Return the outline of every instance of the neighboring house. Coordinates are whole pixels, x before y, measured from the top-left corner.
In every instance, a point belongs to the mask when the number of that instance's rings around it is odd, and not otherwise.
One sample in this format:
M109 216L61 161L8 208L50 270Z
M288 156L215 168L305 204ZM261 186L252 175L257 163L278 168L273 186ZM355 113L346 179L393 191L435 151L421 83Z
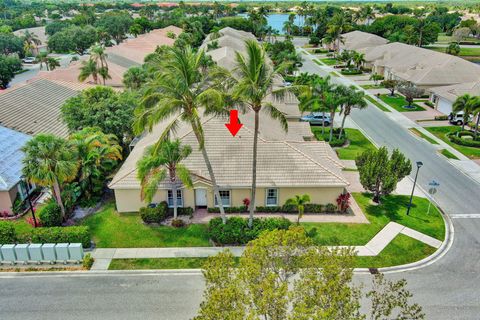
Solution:
M107 62L111 79L106 79L105 84L112 87L123 87L123 75L130 67L142 65L146 56L154 52L157 47L164 45L172 46L175 40L168 37L167 35L170 31L177 37L183 30L174 26L170 26L162 29L157 29L145 34L140 35L136 38L127 39L118 45L106 48ZM78 78L83 62L89 59L89 55L81 56L79 61L72 62L70 65L64 68L57 68L52 71L40 71L35 79L41 78L44 79L57 80L78 83ZM90 77L85 80L85 83L91 84L95 84L93 78ZM103 84L103 80L99 77L98 84Z
M14 203L17 196L22 200L26 197L27 192L21 182L23 152L20 150L31 137L25 134L0 126L0 199L0 213L7 212L11 214Z
M358 51L365 53L366 66L372 68L372 72L382 75L387 79L392 79L409 81L413 83L418 87L427 90L433 87L444 86L475 81L480 78L480 66L458 57L427 49L417 47L401 43L395 42L384 45L362 49Z
M298 122L300 115L297 99L293 97L282 103L269 98L288 119L288 132L284 131L278 121L264 114L260 118L260 128L258 146L257 181L257 206L272 206L283 205L287 199L297 194L309 194L313 203L322 204L333 203L348 185L341 172L343 167L332 148L325 142L314 141L308 122ZM253 110L246 113L239 116L243 126L236 137L232 137L225 127L228 119L209 117L203 117L202 121L205 137L205 144L221 193L222 201L225 206L242 206L244 198L250 198L254 118ZM169 121L165 121L154 127L153 131L139 138L132 151L109 185L115 192L117 210L121 212L134 212L149 204L141 201L140 194L140 183L137 177L136 163L143 157L145 148L157 142ZM183 163L191 171L194 184L193 189L180 188L177 194L180 206L198 208L215 206L212 184L196 139L189 125L183 124L177 129L173 138L179 138L183 144L192 146L192 153ZM223 47L207 52L219 65L233 72L235 64L235 52L245 53L244 47L230 41L222 41ZM166 180L161 184L152 202L168 201L171 206L173 201L170 183ZM256 39L252 34L230 28L225 28L219 31L221 37L237 37L239 44L246 39ZM283 79L277 79L275 83L277 87L283 85ZM204 44L211 41L208 35Z
M471 82L448 86L438 87L433 88L429 90L431 94L430 96L430 100L434 105L437 110L447 115L449 115L452 111L453 104L457 98L465 94L468 94L472 96L480 96L480 81L475 82Z
M48 38L45 31L45 26L40 26L42 27L35 27L23 29L20 29L13 32L14 34L15 35L19 37L23 37L26 31L28 31L33 34L37 36L37 38L42 42L33 50L32 54L35 56L39 54L37 53L49 51L48 50L47 41Z
M67 137L68 131L66 125L62 122L60 108L67 99L77 95L83 90L92 86L85 84L43 79L36 79L0 92L0 125L28 135L35 135L39 133L47 133L54 134L61 137Z
M257 206L272 206L283 205L287 199L297 194L309 194L313 203L321 204L334 203L337 197L346 190L348 183L343 177L341 171L342 166L335 153L327 143L315 141L304 141L302 133L298 134L293 126L285 134L277 122L264 115L261 119L258 147L257 180ZM203 118L202 123L205 136L205 145L221 192L220 192L224 206L242 206L244 198L250 198L253 133L253 113L249 112L240 116L243 126L236 137L232 137L225 127L229 119L211 118ZM122 212L135 212L148 204L141 201L140 194L140 183L137 177L136 165L143 155L146 147L156 143L169 121L167 121L156 126L151 133L147 133L137 144L109 185L115 192L117 211ZM211 181L195 136L188 125L182 124L178 129L174 137L181 139L182 143L192 147L192 154L182 163L191 171L194 184L193 189L181 187L177 194L180 206L196 208L215 206ZM169 182L166 180L159 185L159 190L154 197L153 202L167 201L172 205L172 195Z
M379 46L387 44L388 40L377 35L360 31L353 31L348 33L342 34L342 40L340 43L340 51L348 50L352 50L356 51L357 50Z

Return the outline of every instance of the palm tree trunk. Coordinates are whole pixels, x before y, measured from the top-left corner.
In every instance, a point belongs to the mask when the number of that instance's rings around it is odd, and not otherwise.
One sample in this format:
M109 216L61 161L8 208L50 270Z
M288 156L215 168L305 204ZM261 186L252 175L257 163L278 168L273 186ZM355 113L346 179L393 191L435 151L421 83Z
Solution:
M480 111L477 115L476 126L475 124L474 133L474 139L477 139L478 135L478 131L480 122Z
M348 116L346 112L344 112L344 114L341 125L339 136L338 138L341 139L343 133L345 121L347 117Z
M177 219L177 188L176 181L172 181L172 195L173 203L174 219Z
M325 116L325 112L323 112L322 115L322 137L325 133L325 120L324 122Z
M213 185L214 193L214 198L216 198L218 203L218 205L223 223L225 224L227 219L226 218L224 209L223 204L221 200L219 190L213 170L212 166L205 148L204 145L201 149L202 155L203 157ZM202 141L197 127L196 124L192 123L192 127L196 137L199 144L200 145L202 145L201 141Z
M333 138L334 121L335 113L335 109L334 111L330 113L331 117L330 130L329 138L329 142L331 142Z
M249 212L249 222L248 224L250 228L253 226L253 220L255 208L256 186L256 178L257 156L257 146L258 142L259 122L259 111L255 111L255 116L254 137L253 150L252 173L252 177L251 198Z
M64 222L66 219L66 213L65 208L63 204L63 202L61 198L61 191L60 186L57 180L55 180L55 182L53 184L53 194L56 200L56 201L60 208L61 209L62 219Z

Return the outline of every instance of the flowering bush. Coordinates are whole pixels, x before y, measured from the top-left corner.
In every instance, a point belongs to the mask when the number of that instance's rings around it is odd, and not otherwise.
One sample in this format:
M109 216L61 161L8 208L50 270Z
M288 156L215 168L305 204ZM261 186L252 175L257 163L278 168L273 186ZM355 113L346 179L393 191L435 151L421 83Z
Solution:
M340 194L336 201L337 202L338 210L343 213L345 213L350 206L350 202L351 194L349 193L343 193L345 194Z
M243 201L244 206L249 207L250 203L250 199L246 198L244 198Z
M29 224L33 227L35 227L35 222L33 218L34 217L28 217L26 220L28 224ZM37 224L36 222L36 227L41 227L43 226L40 220L37 218L36 220Z

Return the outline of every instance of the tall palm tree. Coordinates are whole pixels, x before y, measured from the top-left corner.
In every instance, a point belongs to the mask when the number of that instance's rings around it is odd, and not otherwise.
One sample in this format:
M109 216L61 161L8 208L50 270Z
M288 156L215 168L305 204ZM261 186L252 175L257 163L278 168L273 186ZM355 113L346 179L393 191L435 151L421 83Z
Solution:
M95 187L103 187L104 180L106 175L111 172L122 158L122 150L115 135L111 134L105 134L96 128L86 128L76 132L70 136L70 141L75 144L78 154L78 158L80 165L80 169L77 176L83 191L85 192L87 198L90 198L96 192L101 190L95 190Z
M77 158L76 149L74 145L63 139L50 134L39 134L27 142L22 149L25 155L22 161L23 167L22 171L24 176L31 182L43 186L51 188L53 195L61 209L62 216L65 221L66 214L61 195L62 184L71 181L76 177L79 164Z
M95 84L99 84L98 83L99 70L95 61L91 59L90 59L86 61L82 61L82 66L80 69L80 73L77 79L81 82L85 81L85 80L91 76L92 76L93 79Z
M353 62L354 62L357 69L360 70L361 66L366 62L365 58L365 54L364 53L354 52L353 55Z
M97 68L99 71L99 73L103 80L103 84L105 85L105 80L107 79L111 79L111 78L108 72L109 71L108 66L107 60L108 56L105 51L105 47L101 45L98 44L93 46L90 48L90 59L96 62Z
M462 130L466 129L465 128L465 124L468 123L469 119L473 112L473 108L472 110L474 98L468 94L466 94L457 98L453 104L452 107L453 112L457 113L459 112L463 112Z
M271 65L266 55L264 48L255 40L248 40L245 42L246 50L246 56L236 52L236 65L234 72L237 76L236 82L233 88L233 99L241 105L246 106L254 112L254 136L253 149L252 180L251 195L249 213L250 213L249 222L250 227L252 226L255 207L256 183L257 157L257 150L259 127L259 114L262 110L269 114L272 118L278 120L285 131L289 130L286 116L270 102L266 100L271 95L279 100L283 100L286 94L295 91L296 86L286 87L278 89L274 89L274 80L279 78L281 70L286 66L282 65L275 69Z
M341 139L344 129L345 122L346 118L350 115L353 108L363 109L367 107L368 105L365 100L365 93L362 91L356 90L355 86L351 86L346 90L346 94L343 106L340 112L341 116L343 112L343 117L339 134L338 138Z
M32 49L37 49L38 45L39 45L42 43L40 39L38 38L36 34L33 33L28 30L27 29L24 33L23 37L25 53L27 54L27 53L32 51Z
M311 200L310 201L310 197L307 193L302 195L296 195L294 196L296 197L287 199L285 205L289 206L293 206L297 208L298 213L297 222L298 226L300 224L300 220L303 216L305 209L305 205L309 203Z
M136 118L134 126L136 132L140 133L147 129L151 131L154 125L162 121L170 121L159 140L165 140L178 126L181 121L190 125L199 145L214 189L214 194L220 210L223 222L227 222L218 187L211 163L205 145L205 139L201 119L201 111L214 112L224 108L224 94L218 87L212 76L212 69L205 73L201 63L205 55L203 51L195 52L188 46L183 48L166 48L165 56L160 62L159 68L162 72L157 72L152 79L147 82L142 102L135 112Z
M47 70L48 71L49 71L49 67L47 62L48 60L48 53L46 52L40 52L36 57L36 62L39 63L40 70L42 70L44 65L46 66Z
M144 157L137 162L137 176L141 183L141 198L149 203L152 201L153 197L157 190L159 184L168 177L171 185L174 214L174 219L177 219L177 193L179 180L187 187L192 188L192 183L191 176L189 171L181 162L189 156L192 150L190 146L182 146L180 140L177 139L173 141L168 140L162 141L146 149Z
M477 139L478 135L480 120L480 96L476 96L472 98L471 103L472 114L476 117L476 121L474 131L474 138Z
M328 24L327 28L327 32L328 38L330 38L335 45L335 50L338 54L340 48L340 44L342 41L342 34L350 30L351 29L351 25L343 11L341 11L334 14L334 15Z

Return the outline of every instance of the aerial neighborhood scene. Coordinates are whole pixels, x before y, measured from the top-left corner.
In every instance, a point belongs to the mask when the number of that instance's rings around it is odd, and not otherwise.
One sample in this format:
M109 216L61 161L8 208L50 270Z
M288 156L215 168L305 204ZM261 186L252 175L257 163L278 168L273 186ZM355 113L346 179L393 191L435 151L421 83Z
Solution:
M182 1L178 2L109 0L0 0L0 319L176 319L213 320L480 319L480 2L475 0L415 1Z

